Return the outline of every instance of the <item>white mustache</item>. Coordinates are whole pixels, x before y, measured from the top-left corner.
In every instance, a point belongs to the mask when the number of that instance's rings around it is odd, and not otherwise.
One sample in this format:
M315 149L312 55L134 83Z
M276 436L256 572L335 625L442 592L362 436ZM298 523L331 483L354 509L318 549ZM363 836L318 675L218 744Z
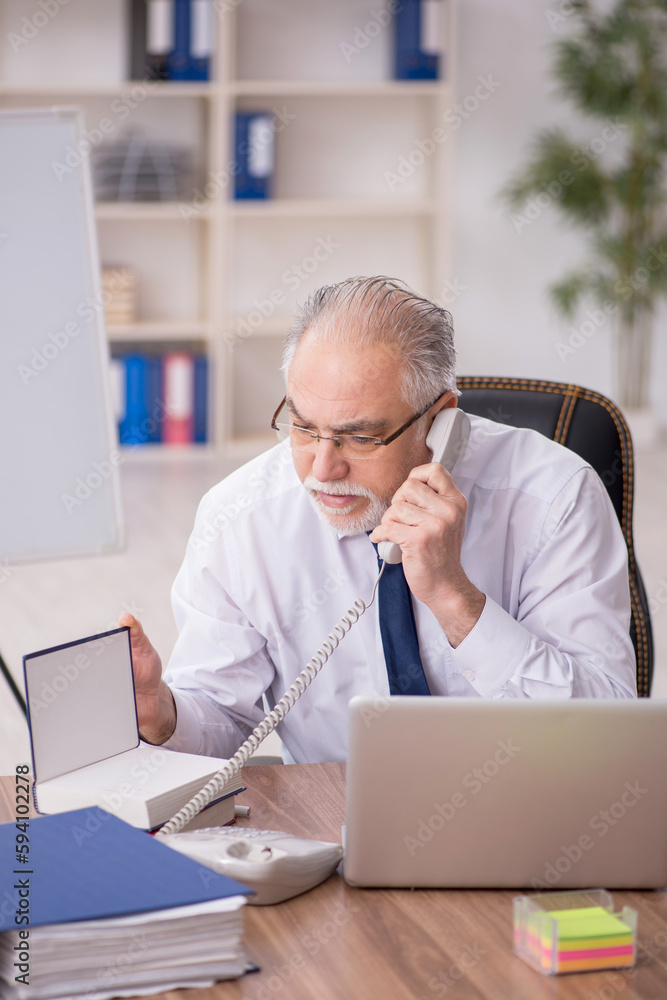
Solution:
M330 495L343 496L352 495L365 497L373 500L375 495L367 488L358 484L354 484L339 480L327 483L323 483L316 479L313 475L309 475L304 479L303 483L305 487L315 492L322 492Z

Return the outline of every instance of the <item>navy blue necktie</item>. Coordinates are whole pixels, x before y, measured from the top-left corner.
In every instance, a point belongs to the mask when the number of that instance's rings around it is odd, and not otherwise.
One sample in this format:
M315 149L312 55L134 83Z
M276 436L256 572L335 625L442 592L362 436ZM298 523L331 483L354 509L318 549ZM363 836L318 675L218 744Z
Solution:
M430 695L421 660L411 595L401 563L393 564L387 563L380 581L378 591L380 627L391 695ZM377 543L373 544L377 555ZM378 566L382 563L378 556Z

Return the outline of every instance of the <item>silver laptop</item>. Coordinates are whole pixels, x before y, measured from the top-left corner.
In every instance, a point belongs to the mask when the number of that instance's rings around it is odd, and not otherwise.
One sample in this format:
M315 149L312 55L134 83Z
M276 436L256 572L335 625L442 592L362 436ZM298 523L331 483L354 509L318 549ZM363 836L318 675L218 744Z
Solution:
M651 888L667 886L667 701L636 700L496 701L438 697L394 697L386 699L354 698L350 703L350 739L348 760L344 876L350 884L372 887L462 887L558 889L581 888Z

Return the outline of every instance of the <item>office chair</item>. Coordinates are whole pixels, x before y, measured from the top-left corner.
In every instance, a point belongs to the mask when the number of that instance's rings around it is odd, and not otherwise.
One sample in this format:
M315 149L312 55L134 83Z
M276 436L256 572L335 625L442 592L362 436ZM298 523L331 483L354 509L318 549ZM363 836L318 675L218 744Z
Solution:
M628 549L629 577L631 600L631 637L636 653L638 695L644 697L650 696L653 671L653 643L650 616L643 580L634 555L632 518L634 481L634 462L631 438L625 419L614 403L598 392L572 384L519 378L464 376L457 379L457 384L462 393L460 404L466 412L518 427L532 428L576 452L596 470L607 490L619 520Z

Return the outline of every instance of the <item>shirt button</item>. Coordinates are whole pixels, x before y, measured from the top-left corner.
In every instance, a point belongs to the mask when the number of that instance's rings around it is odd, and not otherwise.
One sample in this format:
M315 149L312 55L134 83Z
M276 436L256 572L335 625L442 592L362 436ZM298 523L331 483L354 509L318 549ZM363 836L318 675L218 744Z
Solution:
M466 670L464 674L465 678L469 681L473 681L475 678L475 672L471 670Z

